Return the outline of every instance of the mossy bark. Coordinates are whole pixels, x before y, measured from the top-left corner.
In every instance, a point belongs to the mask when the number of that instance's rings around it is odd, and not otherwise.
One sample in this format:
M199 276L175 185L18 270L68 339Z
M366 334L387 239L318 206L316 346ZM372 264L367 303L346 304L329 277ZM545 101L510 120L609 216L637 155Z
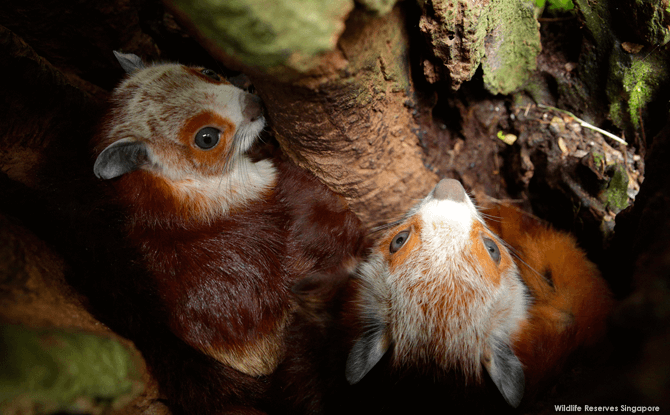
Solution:
M662 101L670 91L670 84L667 67L667 63L670 59L666 45L670 39L670 15L667 8L667 2L653 2L629 0L623 2L613 1L590 2L586 0L575 0L579 13L588 33L579 62L580 74L584 87L589 91L586 95L590 99L597 99L601 101L600 105L592 105L587 112L599 111L603 105L607 108L609 117L617 127L623 130L628 137L644 134L644 121L655 123L657 131L662 124L662 120L654 120L658 116L650 106L659 108L653 103Z
M174 0L173 10L179 10L195 22L198 30L214 44L232 57L248 65L269 68L282 64L301 71L309 69L313 56L332 50L344 28L344 19L354 7L353 0L317 1L309 0L293 1L283 0L270 2L238 0L222 2L214 1Z
M0 365L3 369L0 375L0 409L3 414L82 412L97 414L122 408L139 395L143 388L141 371L136 368L141 359L138 353L111 337L105 337L89 333L73 332L61 329L32 329L17 325L0 326L0 342L3 346Z
M449 80L453 89L458 89L463 82L470 80L481 65L486 88L494 94L508 94L519 88L536 68L535 58L540 51L539 25L536 17L539 10L533 1L483 0L429 0L422 3L423 12L420 22L420 27L427 39L434 57L433 61L424 61L424 70L435 83L442 71ZM443 65L446 71L440 70Z

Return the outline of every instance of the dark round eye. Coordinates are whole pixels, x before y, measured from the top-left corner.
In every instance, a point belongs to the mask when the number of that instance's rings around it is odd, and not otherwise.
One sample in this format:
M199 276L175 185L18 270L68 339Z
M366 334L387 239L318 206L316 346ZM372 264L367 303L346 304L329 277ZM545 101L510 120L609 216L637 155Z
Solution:
M196 146L204 150L210 149L214 147L219 143L221 131L214 127L206 127L201 129L196 133L194 142Z
M482 240L483 240L484 245L488 252L492 260L498 264L500 263L501 256L500 253L499 248L495 242L492 239L484 237Z
M220 82L221 81L221 77L214 71L210 69L204 68L206 69L202 69L201 72L202 74L207 76L210 78Z
M409 238L410 234L410 230L405 230L400 232L395 236L391 242L389 247L390 253L394 253L398 251L406 242Z

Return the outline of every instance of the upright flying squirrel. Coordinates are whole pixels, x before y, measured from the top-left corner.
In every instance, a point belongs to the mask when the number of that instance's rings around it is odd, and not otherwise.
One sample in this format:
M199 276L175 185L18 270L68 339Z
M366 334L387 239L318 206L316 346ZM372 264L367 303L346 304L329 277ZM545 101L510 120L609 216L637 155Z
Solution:
M151 370L157 376L162 392L174 413L202 414L225 413L258 413L269 404L264 399L274 371L293 350L287 334L293 321L292 284L311 273L331 273L345 267L364 250L364 232L358 218L348 210L345 202L312 176L278 157L254 162L247 154L266 124L259 98L235 87L211 70L169 63L145 65L137 55L114 53L129 76L113 91L110 108L95 143L94 175L109 182L127 219L124 225L128 242L138 250L152 296L162 311L158 322L137 314L140 327L160 326L176 337L154 345L151 339L140 339ZM138 295L137 306L151 299Z

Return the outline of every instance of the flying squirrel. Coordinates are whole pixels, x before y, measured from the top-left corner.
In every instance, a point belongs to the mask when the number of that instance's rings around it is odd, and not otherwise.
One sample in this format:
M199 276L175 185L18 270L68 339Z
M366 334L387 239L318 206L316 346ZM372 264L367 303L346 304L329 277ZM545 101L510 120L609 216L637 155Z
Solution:
M236 87L210 69L171 63L145 64L137 55L114 53L128 75L112 93L110 107L94 142L94 175L107 181L125 217L124 227L128 242L136 248L153 295L164 311L158 322L138 312L136 319L146 326L160 325L197 354L182 358L172 344L154 345L147 351L150 369L159 375L159 384L173 411L181 413L258 413L274 372L292 349L287 334L293 320L292 284L312 273L329 273L349 265L363 250L365 233L359 220L348 208L346 202L311 175L278 156L255 161L248 153L266 125L260 98ZM140 308L147 298L138 297L136 302ZM201 361L198 367L190 361Z
M382 413L402 413L430 405L433 400L453 408L465 396L476 396L486 383L494 387L510 407L519 407L525 395L534 395L559 375L574 354L598 343L605 334L607 317L613 304L610 291L595 265L588 260L571 235L555 230L515 207L501 203L489 203L479 210L457 180L443 178L430 193L398 221L383 227L368 255L349 276L333 284L332 278L308 277L297 290L307 308L317 321L323 308L336 315L343 332L351 336L345 342L342 369L348 382L355 387L358 398L373 402L360 411L365 414L383 407ZM319 295L330 290L338 292L324 297L338 299L335 307L320 304ZM441 386L441 379L449 379L448 386ZM464 410L473 411L466 401ZM492 400L475 398L479 403Z

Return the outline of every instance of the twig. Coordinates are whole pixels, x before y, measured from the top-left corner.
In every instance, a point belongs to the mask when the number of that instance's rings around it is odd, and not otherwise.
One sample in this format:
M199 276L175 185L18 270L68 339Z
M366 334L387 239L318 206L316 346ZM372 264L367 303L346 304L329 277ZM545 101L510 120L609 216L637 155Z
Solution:
M583 127L591 129L600 133L624 145L627 145L626 141L615 135L590 124L571 113L571 112L554 107L542 104L538 104L538 108L549 109L554 110L568 115L574 119Z

